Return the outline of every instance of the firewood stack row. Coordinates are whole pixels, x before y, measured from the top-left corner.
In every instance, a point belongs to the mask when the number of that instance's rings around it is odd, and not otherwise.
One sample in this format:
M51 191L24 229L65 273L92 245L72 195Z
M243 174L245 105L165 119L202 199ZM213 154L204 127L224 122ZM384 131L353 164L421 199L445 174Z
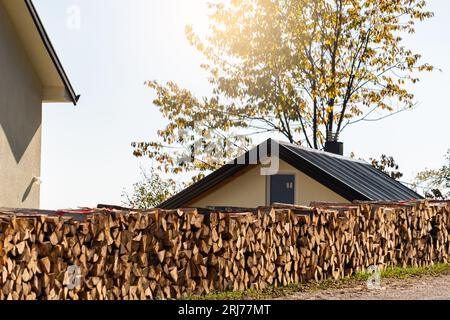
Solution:
M244 290L249 288L262 289L268 286L283 286L303 281L346 277L374 265L384 269L391 266L420 266L449 261L450 202L411 201L400 203L365 203L343 204L315 203L310 207L276 205L240 213L227 213L190 209L138 212L115 209L98 209L81 218L74 214L58 216L52 214L8 212L0 213L0 299L168 299L219 291Z

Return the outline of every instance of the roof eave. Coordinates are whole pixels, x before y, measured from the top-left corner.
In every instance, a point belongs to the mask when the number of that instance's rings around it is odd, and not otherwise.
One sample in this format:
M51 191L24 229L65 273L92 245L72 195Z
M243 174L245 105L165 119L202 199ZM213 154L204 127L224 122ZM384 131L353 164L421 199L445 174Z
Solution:
M70 82L70 81L55 50L45 29L42 22L32 1L33 0L24 0L27 8L38 31L46 49L64 85L66 91L70 99L66 102L72 102L76 106L79 100L80 96L76 94L74 89Z

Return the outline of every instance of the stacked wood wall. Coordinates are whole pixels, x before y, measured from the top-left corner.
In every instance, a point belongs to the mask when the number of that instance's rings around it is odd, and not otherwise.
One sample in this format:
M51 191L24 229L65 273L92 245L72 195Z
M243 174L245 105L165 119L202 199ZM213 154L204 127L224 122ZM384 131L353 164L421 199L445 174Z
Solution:
M349 205L316 204L315 208L297 207L283 207L263 208L247 213L200 213L196 210L133 212L101 209L85 219L79 219L41 215L0 214L0 299L133 299L178 298L188 295L209 293L215 291L243 290L249 288L262 289L268 286L282 286L307 280L346 277L373 265L383 268L391 266L422 266L449 261L450 243L448 232L450 228L450 202L420 202L403 203L365 203ZM76 265L81 269L81 286L69 290L70 275L67 267Z

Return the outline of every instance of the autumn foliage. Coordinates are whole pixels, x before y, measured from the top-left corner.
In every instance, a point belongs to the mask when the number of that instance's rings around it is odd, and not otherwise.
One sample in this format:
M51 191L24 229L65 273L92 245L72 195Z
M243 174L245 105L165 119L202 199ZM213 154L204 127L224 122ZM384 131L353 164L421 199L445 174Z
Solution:
M186 32L189 42L206 58L202 68L208 72L212 95L198 98L194 93L171 82L164 84L151 80L147 84L155 93L154 103L168 121L167 126L158 132L159 139L149 142L133 143L135 156L148 156L159 161L163 170L174 173L196 170L204 171L216 168L233 156L247 149L257 135L281 135L290 142L318 149L322 148L327 134L339 135L347 126L357 121L374 120L388 114L411 108L415 103L413 94L409 91L410 85L419 82L419 73L433 70L432 66L421 61L421 56L404 45L401 37L415 32L416 23L432 17L433 13L427 11L423 0L241 0L233 0L228 3L210 4L210 33L202 39L188 25Z

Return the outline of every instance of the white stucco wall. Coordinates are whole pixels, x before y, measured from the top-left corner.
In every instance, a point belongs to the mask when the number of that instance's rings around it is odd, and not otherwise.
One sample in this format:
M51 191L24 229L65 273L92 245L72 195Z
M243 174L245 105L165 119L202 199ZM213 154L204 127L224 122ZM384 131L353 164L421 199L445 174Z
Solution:
M8 15L0 1L0 207L39 208L39 185L33 183L33 177L40 177L42 102L42 91L40 82L26 54L17 37Z

